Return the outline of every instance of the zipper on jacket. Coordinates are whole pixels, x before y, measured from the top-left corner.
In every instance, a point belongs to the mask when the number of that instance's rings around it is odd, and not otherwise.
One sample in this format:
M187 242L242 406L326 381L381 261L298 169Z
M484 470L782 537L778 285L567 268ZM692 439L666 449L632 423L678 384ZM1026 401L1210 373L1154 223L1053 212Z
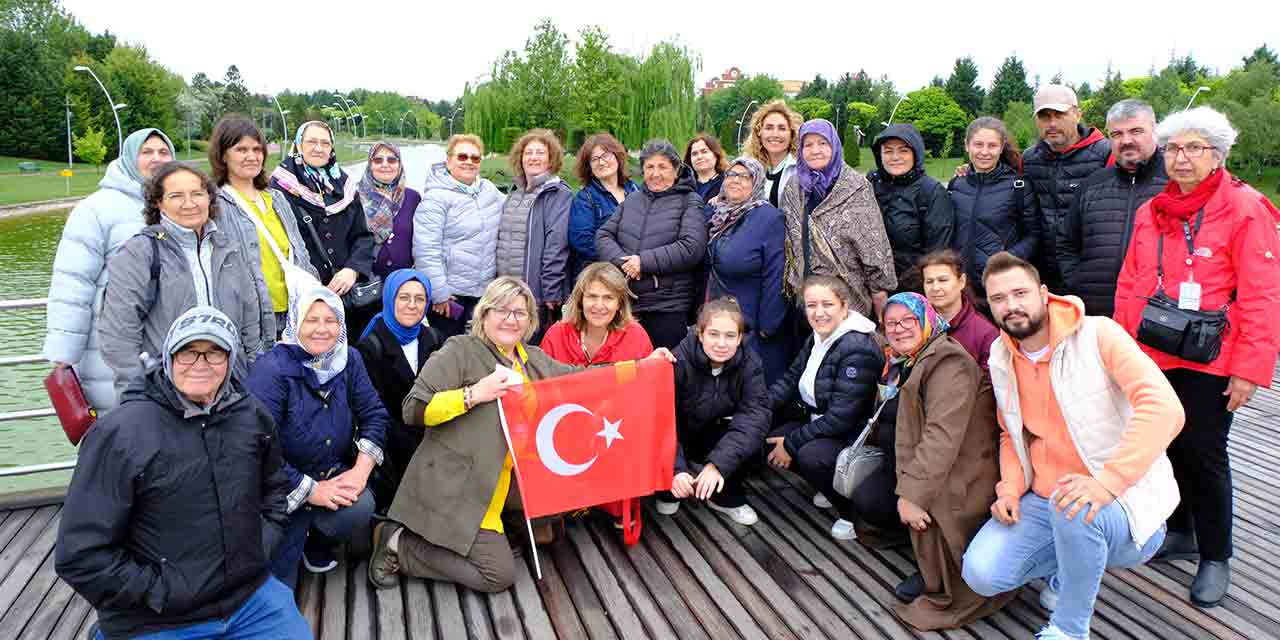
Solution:
M1124 224L1122 231L1122 241L1119 253L1116 262L1116 272L1118 273L1123 264L1129 244L1132 238L1132 228L1135 221L1135 216L1136 212L1133 207L1136 194L1136 172L1131 178L1131 182L1125 211Z
M971 269L976 268L976 224L979 213L982 194L984 189L985 181L979 176L969 223L970 228L969 233L969 245L966 249L968 254L965 258L967 267ZM979 281L982 275L979 273Z
M204 238L197 237L196 242L196 262L203 280L206 292L206 300L208 305L215 306L215 302L212 297L212 293L209 281L209 275L205 270L201 256L202 245ZM211 262L212 264L212 255Z

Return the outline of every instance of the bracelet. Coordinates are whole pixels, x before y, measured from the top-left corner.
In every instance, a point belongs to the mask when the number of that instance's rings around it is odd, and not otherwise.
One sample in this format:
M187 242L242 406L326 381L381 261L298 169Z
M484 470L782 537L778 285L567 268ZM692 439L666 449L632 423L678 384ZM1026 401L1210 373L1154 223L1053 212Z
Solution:
M464 408L469 411L473 406L473 395L471 386L463 387L463 396Z

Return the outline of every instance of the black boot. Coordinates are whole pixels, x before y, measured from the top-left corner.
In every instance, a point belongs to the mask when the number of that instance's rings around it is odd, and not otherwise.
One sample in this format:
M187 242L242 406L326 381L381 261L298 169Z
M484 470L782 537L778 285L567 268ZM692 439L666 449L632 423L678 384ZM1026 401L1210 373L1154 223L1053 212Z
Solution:
M1202 560L1190 590L1190 599L1193 604L1202 608L1210 608L1218 606L1227 593L1230 583L1230 570L1228 561Z
M918 571L899 583L894 590L895 596L901 601L905 603L911 603L923 593L925 586L922 576Z
M1153 557L1151 562L1169 562L1177 560L1199 560L1199 554L1196 536L1192 533L1184 533L1169 531L1161 547Z

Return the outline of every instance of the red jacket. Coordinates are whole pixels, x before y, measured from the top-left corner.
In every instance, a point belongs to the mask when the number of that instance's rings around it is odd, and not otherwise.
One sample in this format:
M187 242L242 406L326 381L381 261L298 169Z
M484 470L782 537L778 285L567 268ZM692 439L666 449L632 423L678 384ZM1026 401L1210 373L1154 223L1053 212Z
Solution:
M560 321L548 329L543 337L540 348L555 360L576 366L590 366L644 358L652 353L653 347L650 339L643 327L637 322L632 322L621 331L611 331L605 342L592 359L588 360L582 347L580 334L570 322Z
M1275 226L1279 213L1266 197L1228 173L1205 207L1201 229L1195 238L1194 279L1201 284L1201 310L1217 309L1228 304L1228 327L1219 357L1209 365L1190 362L1142 345L1143 349L1162 370L1184 368L1222 376L1235 376L1269 388L1280 351L1280 243ZM1137 210L1132 238L1118 278L1114 319L1135 337L1146 298L1156 292L1158 227L1149 201ZM1187 279L1187 245L1179 225L1164 236L1163 258L1165 293L1177 301L1180 284ZM1236 302L1229 302L1234 291Z

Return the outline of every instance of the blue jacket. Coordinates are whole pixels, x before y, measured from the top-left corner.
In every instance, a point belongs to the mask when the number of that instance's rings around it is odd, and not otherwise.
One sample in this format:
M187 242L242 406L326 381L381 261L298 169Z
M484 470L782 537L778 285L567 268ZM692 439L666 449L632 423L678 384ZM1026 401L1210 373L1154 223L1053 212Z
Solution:
M324 385L320 384L314 372L302 364L312 357L299 345L277 344L272 350L256 359L245 386L268 410L275 422L283 450L285 471L289 479L289 512L293 511L304 502L315 481L328 479L349 469L354 464L352 417L359 419L361 451L368 453L381 464L389 416L370 380L358 349L348 347L348 360L344 370Z
M568 240L570 248L569 282L566 283L566 289L571 290L576 281L577 274L588 265L598 260L595 242L596 231L613 215L620 203L614 197L599 181L594 178L575 195L570 212L568 232ZM628 195L638 188L632 181L625 181L624 192Z
M783 214L776 208L766 203L746 213L732 228L709 242L707 253L709 299L729 295L735 297L742 309L749 330L774 335L780 331L787 312L787 304L783 295L783 280L785 261L785 226Z

